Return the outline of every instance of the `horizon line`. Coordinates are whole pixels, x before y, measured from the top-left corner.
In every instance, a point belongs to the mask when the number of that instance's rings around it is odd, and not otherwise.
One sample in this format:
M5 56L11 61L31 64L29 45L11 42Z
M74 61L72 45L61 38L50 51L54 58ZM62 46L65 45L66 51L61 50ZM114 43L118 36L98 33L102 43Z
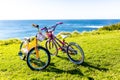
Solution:
M89 19L91 18L86 19L88 18L84 19L0 19L1 20L120 20L120 18L118 19L119 18L112 19L114 18L102 18L104 19L100 18L96 18L98 19L94 18Z

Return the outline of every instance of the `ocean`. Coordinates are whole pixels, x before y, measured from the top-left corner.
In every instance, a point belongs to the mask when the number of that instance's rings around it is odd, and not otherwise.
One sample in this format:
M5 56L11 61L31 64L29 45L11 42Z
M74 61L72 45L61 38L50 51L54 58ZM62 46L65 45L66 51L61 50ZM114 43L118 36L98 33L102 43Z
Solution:
M85 19L87 20L83 19L85 20L0 20L0 40L12 38L16 38L23 39L24 37L28 37L36 35L37 30L33 27L32 26L33 23L36 24L40 25L40 28L42 28L46 26L47 27L49 27L53 25L57 22L63 22L64 24L57 26L57 27L54 33L57 34L60 32L72 32L76 30L80 32L86 31L90 31L95 30L106 25L109 25L114 24L120 22L120 19L95 19L97 20L93 19Z

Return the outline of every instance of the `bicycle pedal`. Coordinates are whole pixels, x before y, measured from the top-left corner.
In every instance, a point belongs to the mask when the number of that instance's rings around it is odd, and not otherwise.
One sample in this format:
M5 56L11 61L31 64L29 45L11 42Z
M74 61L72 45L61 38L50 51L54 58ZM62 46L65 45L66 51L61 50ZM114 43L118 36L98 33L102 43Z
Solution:
M66 53L66 50L63 49L62 52L65 53Z

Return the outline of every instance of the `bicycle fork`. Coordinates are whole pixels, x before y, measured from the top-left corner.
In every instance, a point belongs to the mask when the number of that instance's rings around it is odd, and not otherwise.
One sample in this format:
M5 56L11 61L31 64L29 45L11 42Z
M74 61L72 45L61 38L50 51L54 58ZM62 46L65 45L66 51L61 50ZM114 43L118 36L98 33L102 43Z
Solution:
M35 47L36 57L38 60L40 56L39 53L37 46L37 42L38 42L36 38L35 40Z

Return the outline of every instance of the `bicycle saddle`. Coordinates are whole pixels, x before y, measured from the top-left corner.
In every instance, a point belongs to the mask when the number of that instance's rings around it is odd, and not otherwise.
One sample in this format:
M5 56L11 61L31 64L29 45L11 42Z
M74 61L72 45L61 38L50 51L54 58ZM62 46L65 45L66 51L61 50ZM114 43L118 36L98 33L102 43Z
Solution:
M60 36L64 39L70 36L68 35L62 35Z

